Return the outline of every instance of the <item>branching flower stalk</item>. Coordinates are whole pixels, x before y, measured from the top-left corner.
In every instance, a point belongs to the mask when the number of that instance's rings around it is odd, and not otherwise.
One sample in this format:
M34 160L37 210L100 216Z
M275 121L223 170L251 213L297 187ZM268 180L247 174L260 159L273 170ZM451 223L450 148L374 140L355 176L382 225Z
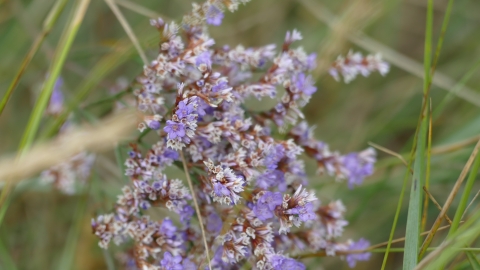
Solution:
M240 45L234 47L218 45L208 34L208 25L220 25L226 9L233 11L246 0L210 0L200 5L194 3L192 12L184 17L181 24L155 19L150 22L159 32L161 41L158 56L146 66L133 89L137 107L142 116L138 129L142 132L150 130L156 133L158 141L145 152L133 142L125 163L127 175L133 184L124 187L112 212L92 219L93 233L100 238L99 246L107 249L111 242L127 245L122 261L131 269L197 269L207 262L211 269L238 269L247 264L254 269L305 269L305 264L290 257L304 251L317 252L322 251L331 256L351 250L363 250L369 246L368 241L361 239L357 242L339 240L348 222L344 219L345 208L339 199L323 205L308 187L308 178L300 154L305 153L317 162L319 172L347 181L350 188L361 184L366 177L372 174L377 155L372 148L344 155L330 150L327 144L314 138L314 129L305 122L301 110L317 90L309 73L315 68L316 54L308 54L300 47L295 48L291 45L303 38L297 30L288 31L279 52L275 45L247 48ZM358 59L358 55L350 53L346 58L333 64L331 73L336 79L341 72L348 82L359 73L365 76L376 70L385 75L389 66L378 56L368 56L356 66L344 59ZM244 104L246 99L253 96L259 99L274 99L278 103L273 107L261 112L246 111ZM165 168L178 165L182 161L190 189L181 180L168 178ZM163 207L176 214L161 220L153 220L148 215L153 207ZM353 268L358 261L369 259L369 253L353 253L346 256L347 263ZM200 229L190 221L196 211ZM261 72L261 77L252 75ZM285 134L277 137L278 131ZM214 255L210 258L210 249Z

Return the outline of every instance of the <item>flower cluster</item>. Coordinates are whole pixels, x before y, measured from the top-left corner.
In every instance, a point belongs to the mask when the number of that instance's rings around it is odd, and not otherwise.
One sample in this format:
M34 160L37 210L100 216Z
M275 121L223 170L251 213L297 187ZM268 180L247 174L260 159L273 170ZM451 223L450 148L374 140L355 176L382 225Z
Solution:
M87 154L86 152L82 152L72 157L66 161L51 167L47 170L43 171L40 176L40 181L47 184L53 184L55 188L59 189L61 191L66 194L74 194L79 186L85 183L90 175L91 168L92 168L95 157L93 154Z
M315 54L307 54L301 47L293 48L293 43L302 39L302 35L296 30L287 33L280 50L274 45L253 48L218 46L207 32L207 25L219 25L224 17L224 8L235 10L242 1L210 0L201 5L194 4L192 13L185 16L181 24L166 23L161 19L152 20L151 24L159 31L161 37L159 55L144 70L137 80L133 93L137 100L136 106L143 116L139 128L143 133L153 131L157 137L157 142L143 151L145 144L138 146L134 144L125 163L127 175L133 183L123 188L112 213L102 215L92 220L93 233L99 237L101 248L107 248L112 240L117 244L130 243L130 250L123 261L133 261L137 269L196 269L209 266L215 269L238 269L247 264L254 269L305 269L305 264L290 257L301 251L325 251L329 256L366 246L363 242L357 245L338 240L348 222L344 218L345 208L339 200L323 206L313 192L308 189L308 178L300 155L304 153L317 161L320 170L339 179L347 179L350 187L359 184L372 173L376 155L373 149L342 155L329 149L327 145L313 138L313 131L303 119L302 109L317 90L309 73L315 68ZM259 112L248 111L244 104L249 97L274 99L277 103L273 108ZM187 189L183 181L169 178L167 167L177 166L188 175L187 180L192 182L192 190ZM171 217L155 220L149 216L152 207L164 207L174 213ZM375 58L369 59L368 70L385 70L383 62L374 63ZM356 254L347 258L349 265L368 258L368 254ZM203 221L204 232L196 224ZM211 251L211 260L207 261L207 253ZM204 247L203 234L208 247Z
M349 188L353 188L356 185L360 185L365 177L370 176L373 172L373 166L376 160L376 153L373 148L369 148L357 153L356 152L343 155L335 151L334 152L330 151L328 144L317 140L313 137L314 128L308 126L307 122L301 122L290 131L290 135L294 138L296 143L300 145L305 149L306 153L316 160L319 168L319 172L326 172L329 176L334 176L338 179L348 179L348 184Z
M343 77L345 83L349 83L356 78L358 74L360 74L365 77L367 77L373 72L379 72L382 76L386 75L389 71L390 66L387 62L383 61L380 54L370 55L365 57L359 52L354 53L353 51L349 51L349 52L345 57L339 56L335 62L334 62L329 71L330 74L335 80L340 81L340 73Z

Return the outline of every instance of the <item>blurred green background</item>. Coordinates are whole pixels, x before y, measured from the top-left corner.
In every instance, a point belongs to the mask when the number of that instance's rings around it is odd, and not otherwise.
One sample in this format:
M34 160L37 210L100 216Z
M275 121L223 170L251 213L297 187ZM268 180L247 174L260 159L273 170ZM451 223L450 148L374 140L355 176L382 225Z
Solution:
M370 141L402 154L409 153L422 101L422 85L426 0L253 0L233 14L227 12L223 25L209 30L218 44L257 46L273 43L281 44L287 30L298 29L305 38L296 46L303 46L307 52L318 52L319 64L316 79L318 90L304 110L308 122L317 126L315 133L318 139L328 142L332 149L345 153L365 149ZM0 228L0 269L9 269L14 263L18 269L55 269L62 266L65 254L70 255L73 262L71 269L104 269L115 260L115 248L106 252L101 250L90 230L90 218L111 208L124 183L112 150L97 159L90 189L74 196L66 196L48 186L41 186L32 178L15 189L12 203ZM480 72L474 68L480 58L480 1L457 0L454 6L437 69L440 75L435 78L431 93L433 111L466 73L474 72L466 84L453 94L433 122L433 147L460 142L480 134L480 89ZM104 1L94 0L90 5L61 72L64 82L63 90L68 101L86 84L91 83L91 90L82 105L107 97L120 77L132 81L142 70L142 62L117 19ZM365 237L373 244L387 241L402 185L405 167L399 160L379 151L376 174L352 190L328 177L315 175L315 164L307 160L307 167L311 174L311 185L315 188L322 203L341 198L347 207L347 218L350 222L343 239ZM0 0L0 96L4 94L36 36L40 33L43 21L53 4L54 0ZM0 154L12 154L16 150L50 63L63 28L66 24L74 1L68 1L63 13L26 71L0 119ZM183 0L116 0L121 10L139 38L150 59L156 56L157 47L156 30L150 26L148 17L159 13L162 17L178 20L191 9L191 1ZM351 49L365 53L380 51L392 66L386 78L375 73L368 78L359 77L350 84L334 81L325 70L340 54L346 54ZM473 143L432 157L431 178L431 194L442 204L473 149ZM311 269L348 269L347 263L335 257L305 260ZM438 40L447 0L436 0L434 12L434 42ZM384 253L375 253L369 262L358 263L357 269L379 269ZM394 238L404 237L408 197L408 190ZM390 253L387 269L401 269L402 253ZM439 211L430 203L427 229L432 223ZM109 111L109 106L87 112L99 118ZM470 269L463 262L465 258L460 256L452 269ZM258 108L259 102L251 101L250 106ZM448 214L453 218L455 203ZM475 202L469 212L478 208Z

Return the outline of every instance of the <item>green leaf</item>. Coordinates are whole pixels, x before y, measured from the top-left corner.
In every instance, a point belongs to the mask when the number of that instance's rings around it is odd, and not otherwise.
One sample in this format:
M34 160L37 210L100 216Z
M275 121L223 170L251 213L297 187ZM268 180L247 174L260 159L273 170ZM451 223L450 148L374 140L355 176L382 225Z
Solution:
M465 252L470 263L470 266L471 264L473 270L480 270L480 262L479 262L477 257L470 251L466 251L468 252Z

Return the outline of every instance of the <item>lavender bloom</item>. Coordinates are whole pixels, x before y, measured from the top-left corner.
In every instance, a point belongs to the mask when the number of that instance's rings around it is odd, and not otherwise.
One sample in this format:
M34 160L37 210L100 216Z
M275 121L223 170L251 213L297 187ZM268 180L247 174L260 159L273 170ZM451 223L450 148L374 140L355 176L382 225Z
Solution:
M206 21L208 24L217 26L221 25L224 15L222 11L214 5L210 5L206 13Z
M277 187L279 191L284 192L287 188L285 180L285 176L283 172L279 170L275 170L271 171L268 171L260 175L257 179L257 186L263 189L268 189L273 187Z
M312 94L316 92L317 88L313 86L311 76L307 76L306 77L304 73L299 73L297 76L292 78L293 83L295 88L302 93L307 96L311 96Z
M356 78L358 74L360 74L365 77L369 76L373 72L378 71L384 77L389 71L390 66L387 62L383 61L380 54L370 55L363 57L360 52L354 53L350 50L346 57L338 56L337 60L333 64L329 71L330 74L335 80L340 81L340 73L344 78L345 83L349 83Z
M304 270L305 266L301 263L293 259L289 258L279 255L274 255L270 258L270 262L273 268L273 269L278 270Z
M180 255L174 256L169 252L168 251L164 253L164 257L161 261L161 266L166 270L182 270L184 269L182 265L180 264L182 260L182 258Z
M256 205L254 206L253 210L256 215L260 220L264 221L274 216L274 211L276 207L281 205L283 201L283 199L281 193L277 192L274 193L266 191L264 194L258 201Z
M375 156L375 151L371 148L370 148L360 153L352 153L348 154L341 158L344 167L345 173L348 178L348 185L351 190L355 185L360 185L363 181L364 178L373 174L373 163L376 161Z
M205 51L197 56L196 59L195 64L200 71L204 71L203 72L208 70L211 69L212 63L211 58L211 54L209 51Z
M128 254L133 254L136 265L143 269L197 269L205 260L205 249L215 250L215 256L210 262L213 269L235 269L245 267L245 262L255 269L306 269L303 264L280 253L296 253L300 250L324 251L329 255L348 250L350 245L337 241L348 222L344 219L345 207L338 200L322 206L313 192L307 191L308 179L303 159L300 155L304 153L317 162L319 170L338 179L347 179L350 186L359 184L374 171L375 153L372 149L345 155L330 150L327 144L313 138L313 130L306 122L297 123L304 117L301 110L317 90L309 73L316 67L316 54L308 54L301 47L293 48L292 43L303 38L297 30L288 32L281 46L269 45L259 47L229 46L219 45L208 35L207 24L220 25L226 9L232 11L249 0L231 0L226 1L206 1L202 4L192 4L192 12L183 17L182 23L168 22L158 19L151 22L161 36L158 56L145 66L135 85L134 95L143 118L139 130L154 129L158 140L144 155L134 143L125 162L125 175L130 178L131 184L124 187L112 212L92 220L92 228L102 248L107 248L111 240L118 245L130 239L134 243ZM388 66L376 57L360 58L352 53L350 62L338 62L336 68L331 70L348 77L355 73L366 76L373 71L386 72ZM193 186L189 190L181 180L168 178L171 166L178 166L179 153L184 153L184 161ZM151 220L144 209L163 207L178 215L181 226L177 228L170 219ZM244 102L252 97L275 99L277 106L260 112L247 110ZM192 202L194 195L200 209L196 216L206 222L206 235L202 236L196 222L190 222L195 213ZM209 246L203 247L203 236Z
M346 259L350 268L354 268L356 265L357 261L366 261L370 259L371 254L370 252L367 252L363 253L347 254ZM355 242L351 243L349 247L349 250L362 250L366 249L370 246L370 242L362 238Z
M185 100L183 100L179 102L178 107L175 113L181 119L185 118L189 115L193 113L195 111L193 103L190 103L187 105Z
M190 221L193 216L195 212L195 211L192 206L188 205L185 205L179 212L180 218L181 223L187 226L190 224Z
M279 192L267 192L269 191L265 192L263 196L259 199L258 203L267 205L268 207L271 211L275 210L276 207L281 205L283 201L283 197L281 193Z
M153 129L154 130L158 130L160 127L160 122L153 120L148 123L149 128Z
M168 119L167 124L164 128L164 131L168 133L168 139L172 140L178 137L184 137L186 133L185 129L185 125L182 123L176 122L169 120Z
M267 169L271 170L275 170L277 167L278 162L283 158L285 154L285 150L283 146L284 145L278 144L274 146L273 146L265 158L265 165Z
M51 115L57 115L61 113L63 109L64 101L64 97L61 88L63 85L63 79L60 77L58 77L54 85L52 94L51 95L48 106L46 109L46 112Z
M218 233L221 231L223 224L222 220L221 220L220 216L213 212L208 216L207 223L207 230L214 233Z

